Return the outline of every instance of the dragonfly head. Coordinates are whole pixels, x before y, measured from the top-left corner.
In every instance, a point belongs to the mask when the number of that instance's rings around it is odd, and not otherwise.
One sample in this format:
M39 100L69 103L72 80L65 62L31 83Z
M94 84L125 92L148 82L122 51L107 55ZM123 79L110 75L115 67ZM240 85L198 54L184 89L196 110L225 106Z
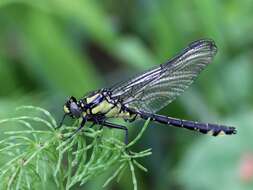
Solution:
M75 97L71 96L73 97L70 97L64 105L63 109L65 114L64 115L57 128L60 128L63 124L63 122L65 118L67 115L73 118L78 118L76 119L80 118L84 109L83 106L84 108L84 103L81 101L77 101Z
M76 98L72 96L72 98L71 96L65 104L63 109L64 109L65 114L71 116L73 118L80 118L82 113L82 109L80 104L76 99Z

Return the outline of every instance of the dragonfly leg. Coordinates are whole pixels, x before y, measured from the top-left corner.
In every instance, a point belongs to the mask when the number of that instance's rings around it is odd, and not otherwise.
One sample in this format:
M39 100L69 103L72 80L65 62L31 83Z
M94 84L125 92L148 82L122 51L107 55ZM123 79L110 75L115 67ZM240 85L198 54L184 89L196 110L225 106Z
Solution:
M83 128L87 120L85 119L87 118L83 118L83 119L80 125L71 135L66 138L66 139L70 139L71 138Z
M61 121L60 120L60 124L54 129L59 129L63 124L63 122L67 114L64 114Z
M99 130L103 129L103 125L100 125L99 128Z
M97 124L95 123L93 123L88 127L91 128L95 125Z
M108 122L104 121L102 124L102 125L107 127L110 128L120 129L125 131L125 143L127 146L128 142L128 131L127 127L120 125L115 124Z
M99 123L94 123L96 122L93 123L88 127L91 128L95 125ZM103 127L103 125L99 125L99 129L100 131Z

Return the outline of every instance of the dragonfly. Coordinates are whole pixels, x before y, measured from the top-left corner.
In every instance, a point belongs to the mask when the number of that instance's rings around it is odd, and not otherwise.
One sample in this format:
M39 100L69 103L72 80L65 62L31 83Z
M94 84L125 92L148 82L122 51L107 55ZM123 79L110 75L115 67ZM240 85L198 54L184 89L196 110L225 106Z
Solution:
M72 133L71 137L81 130L88 121L92 123L91 127L96 124L105 127L125 130L125 144L128 144L128 129L125 125L120 125L110 122L109 119L114 118L120 118L128 122L132 122L139 119L150 120L170 126L187 129L214 136L236 134L237 131L235 127L216 124L205 123L180 119L157 114L156 113L170 103L177 97L183 93L193 82L204 68L210 64L217 52L217 47L212 39L201 39L191 43L178 54L163 64L161 64L126 81L120 82L109 88L104 88L91 92L79 99L71 96L63 106L64 115L58 127L62 127L64 119L67 115L75 119L80 119L80 126Z

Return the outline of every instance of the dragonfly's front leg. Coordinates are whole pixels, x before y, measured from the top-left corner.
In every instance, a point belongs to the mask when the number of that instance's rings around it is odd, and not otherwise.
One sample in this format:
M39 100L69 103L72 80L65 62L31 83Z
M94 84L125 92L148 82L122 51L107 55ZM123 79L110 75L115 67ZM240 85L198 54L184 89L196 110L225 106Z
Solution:
M83 117L80 125L71 135L66 138L69 139L71 138L78 132L83 128L87 120L87 118L85 117Z
M68 114L64 114L62 118L62 119L59 124L55 129L59 129L63 124L63 122L65 118L67 115Z

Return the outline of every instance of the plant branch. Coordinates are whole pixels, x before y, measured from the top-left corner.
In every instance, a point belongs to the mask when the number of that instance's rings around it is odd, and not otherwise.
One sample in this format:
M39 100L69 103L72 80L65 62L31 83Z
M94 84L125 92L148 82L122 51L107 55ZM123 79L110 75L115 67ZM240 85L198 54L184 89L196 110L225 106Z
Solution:
M76 134L74 137L64 141L64 137L72 133L77 128L78 122L71 126L65 126L56 131L57 122L48 111L38 107L30 106L23 106L16 109L23 114L16 117L0 120L0 126L7 125L12 123L20 130L6 131L3 133L8 136L0 141L0 162L2 163L0 167L0 189L33 189L40 185L47 186L47 180L53 178L55 183L55 187L61 189L70 189L77 184L82 185L99 175L105 172L112 172L113 166L117 168L112 175L104 182L104 187L116 178L120 179L128 164L131 173L134 189L137 190L137 181L135 173L135 166L141 170L146 171L148 170L135 159L138 159L151 155L151 149L138 152L129 151L129 148L136 144L143 134L148 125L149 119L145 124L137 136L127 146L115 137L111 135L110 136L103 134L103 129L97 130L88 127ZM20 125L25 128L20 128Z

